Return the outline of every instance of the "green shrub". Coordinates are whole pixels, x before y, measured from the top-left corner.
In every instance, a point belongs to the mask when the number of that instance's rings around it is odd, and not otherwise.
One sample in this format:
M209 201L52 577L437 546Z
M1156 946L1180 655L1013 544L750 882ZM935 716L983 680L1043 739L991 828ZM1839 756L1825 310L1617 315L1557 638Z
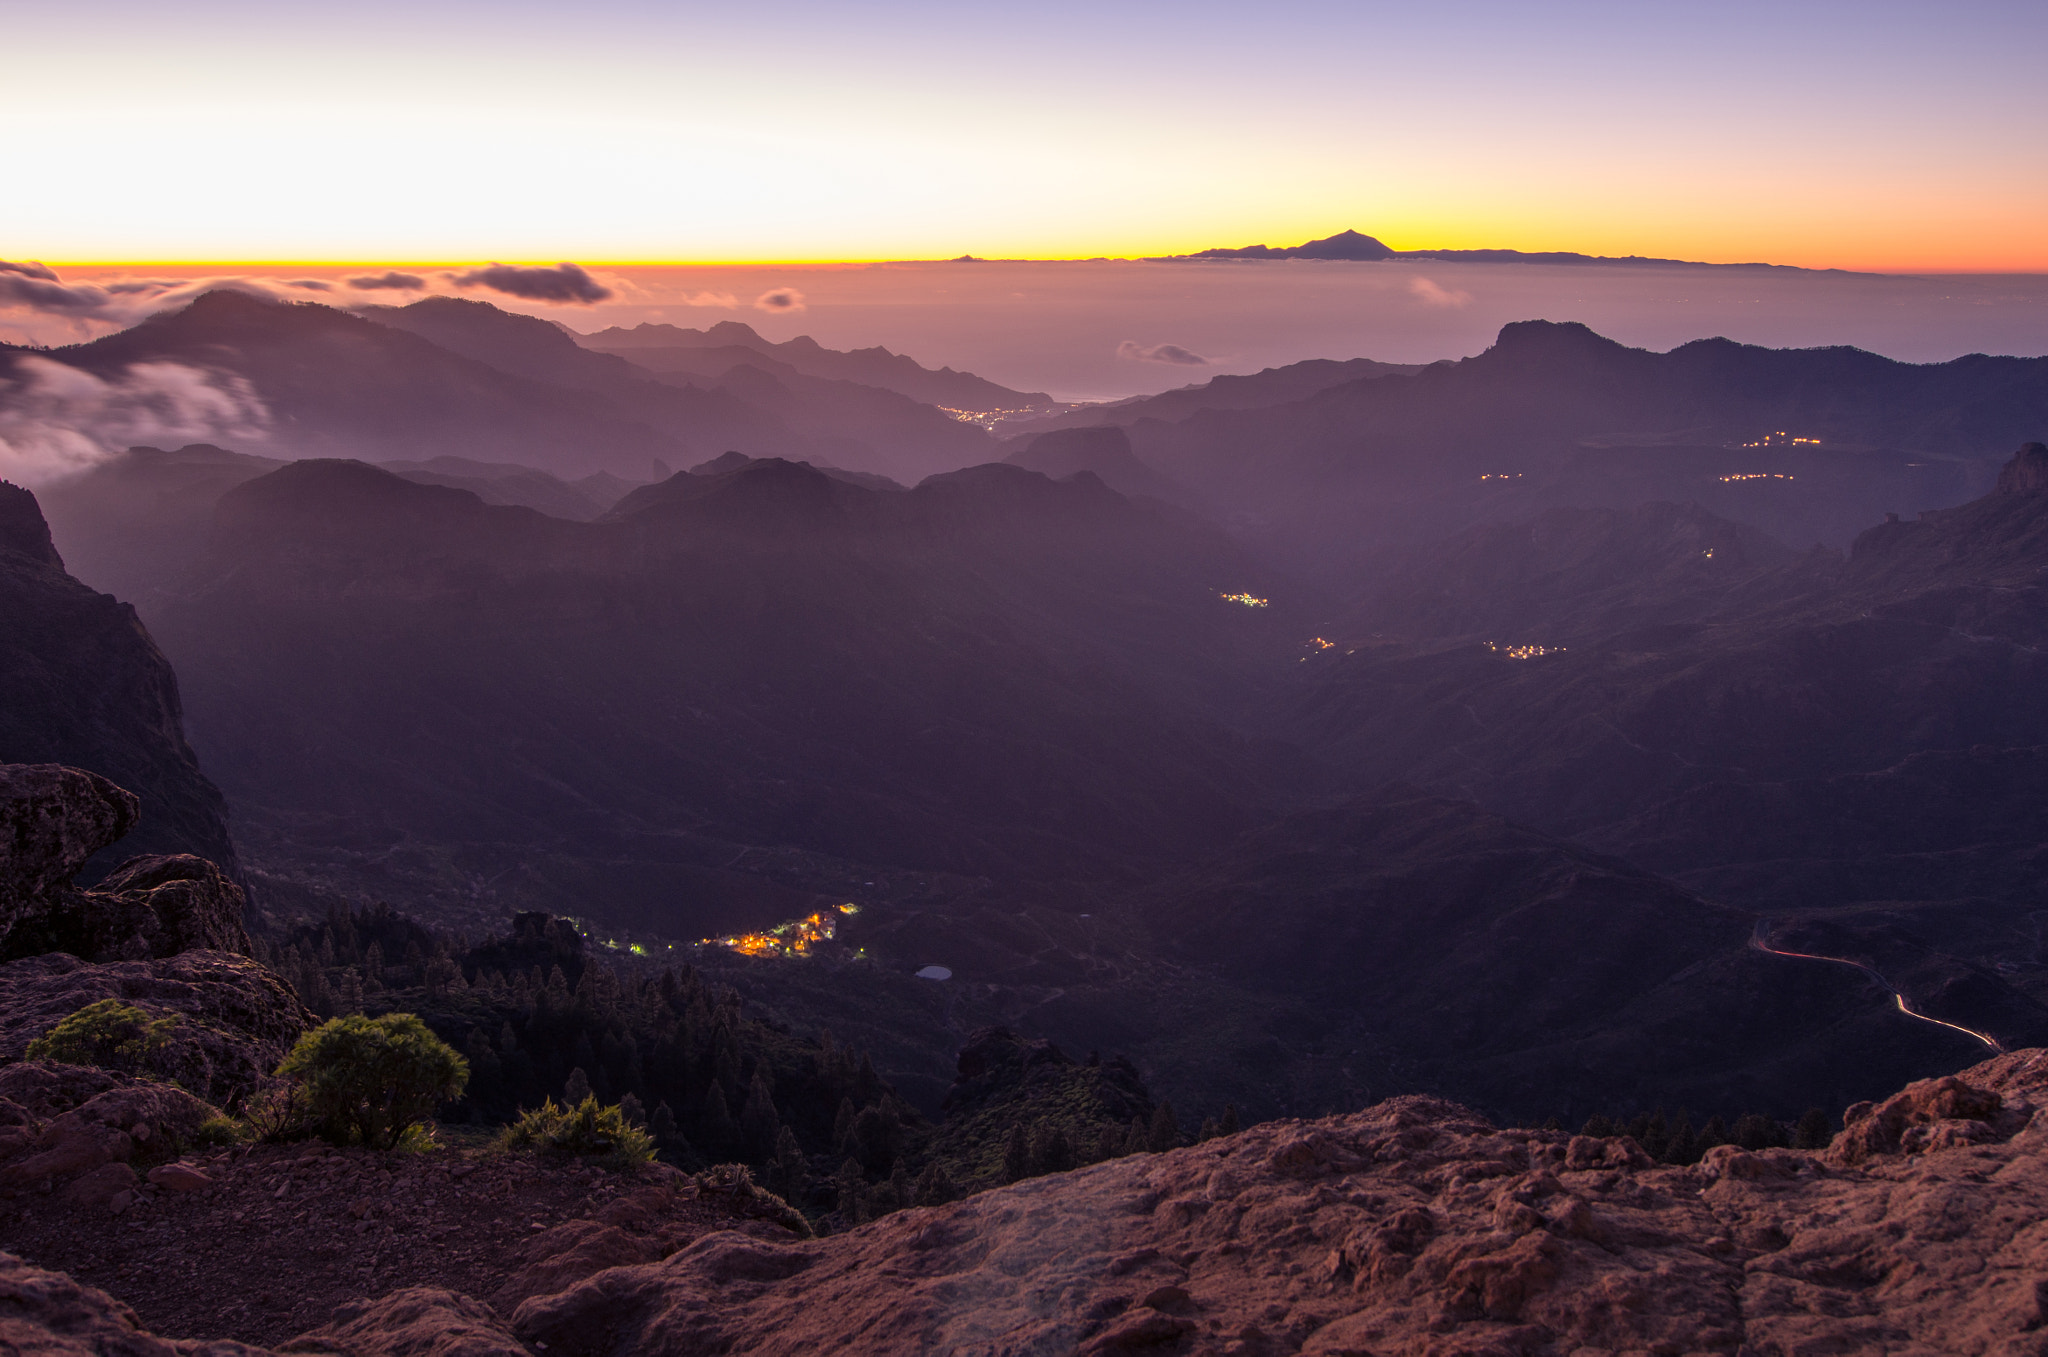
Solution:
M507 1148L537 1150L544 1153L601 1160L619 1169L654 1158L654 1137L630 1122L619 1105L601 1106L592 1095L573 1107L556 1104L550 1097L541 1108L525 1112L502 1135Z
M300 1082L308 1109L324 1135L338 1143L357 1141L372 1148L391 1149L410 1139L407 1133L429 1121L440 1104L458 1097L468 1081L468 1063L413 1014L395 1013L373 1018L359 1014L337 1018L302 1036L279 1068L278 1076Z
M193 1146L212 1148L230 1147L241 1144L252 1138L253 1133L246 1124L226 1115L217 1115L209 1118L196 1129L191 1138Z
M153 1021L145 1011L109 997L70 1014L43 1036L28 1044L26 1058L97 1067L133 1074L159 1072L180 1017L176 1013Z

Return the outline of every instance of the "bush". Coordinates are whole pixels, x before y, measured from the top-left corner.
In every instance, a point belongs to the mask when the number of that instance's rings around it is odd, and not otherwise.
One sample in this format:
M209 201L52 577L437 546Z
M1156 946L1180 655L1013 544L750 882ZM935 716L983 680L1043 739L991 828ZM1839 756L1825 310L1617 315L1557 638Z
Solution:
M217 1115L209 1118L198 1127L191 1138L191 1143L198 1147L217 1148L230 1147L241 1144L251 1138L252 1133L245 1123L224 1115Z
M130 1074L160 1073L179 1017L175 1014L153 1020L142 1010L109 997L74 1012L26 1048L27 1058L104 1068Z
M408 1133L428 1122L440 1104L458 1097L468 1081L468 1063L413 1014L395 1013L373 1018L359 1014L337 1018L302 1036L279 1068L278 1076L299 1081L309 1110L325 1135L338 1143L356 1141L375 1149L391 1149L408 1140Z
M556 1104L552 1099L545 1100L541 1108L525 1112L503 1134L503 1143L511 1149L530 1149L553 1155L601 1160L613 1167L623 1168L653 1159L655 1142L649 1133L631 1124L619 1105L603 1106L592 1096L587 1096L573 1107Z

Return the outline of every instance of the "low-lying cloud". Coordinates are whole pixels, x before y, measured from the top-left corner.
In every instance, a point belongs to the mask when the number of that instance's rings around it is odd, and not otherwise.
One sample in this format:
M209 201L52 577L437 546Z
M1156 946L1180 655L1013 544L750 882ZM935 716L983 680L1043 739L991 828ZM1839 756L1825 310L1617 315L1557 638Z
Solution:
M426 280L420 276L392 270L378 275L369 275L346 279L347 286L362 291L391 290L413 291L422 290L427 286Z
M178 445L201 441L232 444L262 437L270 423L269 412L244 378L171 362L137 362L110 379L35 354L16 358L10 378L0 378L0 478L34 486L81 472L136 444Z
M457 287L483 287L528 300L550 303L593 304L610 298L614 292L578 265L567 261L551 267L504 265L495 262L486 267L448 276Z
M804 294L794 288L783 287L769 290L755 299L753 306L759 310L771 313L792 313L807 310Z
M1462 290L1446 289L1425 277L1417 276L1410 281L1408 291L1425 305L1434 307L1455 308L1466 306L1472 299L1470 293Z
M1136 361L1192 366L1208 365L1208 359L1184 347L1169 343L1147 346L1133 340L1125 340L1117 346L1116 352L1119 357Z
M56 273L38 261L12 261L0 260L0 274L13 273L24 275L30 278L53 282L58 280Z

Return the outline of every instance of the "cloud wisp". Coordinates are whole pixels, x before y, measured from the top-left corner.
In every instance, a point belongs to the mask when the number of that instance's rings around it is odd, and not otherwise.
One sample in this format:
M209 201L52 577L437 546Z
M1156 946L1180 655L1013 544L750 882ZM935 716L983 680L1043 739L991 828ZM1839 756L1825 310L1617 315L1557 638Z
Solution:
M565 261L552 267L507 265L494 262L486 267L447 276L458 288L482 287L527 300L556 304L593 304L613 297L613 290L599 281L579 265Z
M806 300L803 293L792 287L779 287L763 293L754 300L753 305L756 309L769 313L792 313L806 310Z
M1458 308L1466 305L1472 300L1471 293L1462 290L1446 289L1427 277L1417 276L1410 281L1408 289L1411 294L1426 306L1445 308Z
M1118 357L1135 361L1159 363L1186 366L1205 366L1209 364L1209 359L1179 345L1168 343L1146 346L1134 340L1124 340L1116 347Z
M33 487L84 471L135 444L181 445L201 441L235 443L263 437L271 415L244 378L171 362L138 362L111 379L33 354L16 358L10 380L0 378L0 477Z

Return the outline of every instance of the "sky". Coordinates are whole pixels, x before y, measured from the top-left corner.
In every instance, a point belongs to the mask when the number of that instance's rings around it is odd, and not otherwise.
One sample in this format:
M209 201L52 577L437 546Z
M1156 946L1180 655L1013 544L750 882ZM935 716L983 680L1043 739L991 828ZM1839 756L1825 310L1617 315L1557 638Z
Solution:
M2032 3L1377 3L1372 0L1283 0L1279 3L898 3L443 0L0 1L10 59L0 79L7 170L0 188L0 257L73 265L178 261L653 263L1128 256L1309 239L1352 226L1400 248L1501 247L1884 271L2048 272L2048 102L2039 94L2048 5Z

